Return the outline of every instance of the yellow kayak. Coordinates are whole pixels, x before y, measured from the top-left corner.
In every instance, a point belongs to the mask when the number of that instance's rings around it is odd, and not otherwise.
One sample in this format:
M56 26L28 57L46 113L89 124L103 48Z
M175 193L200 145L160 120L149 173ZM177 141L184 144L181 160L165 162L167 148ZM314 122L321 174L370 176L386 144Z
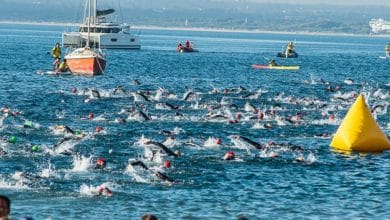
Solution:
M264 65L254 64L253 63L252 68L259 69L267 69L284 70L299 70L300 68L300 66L278 66Z

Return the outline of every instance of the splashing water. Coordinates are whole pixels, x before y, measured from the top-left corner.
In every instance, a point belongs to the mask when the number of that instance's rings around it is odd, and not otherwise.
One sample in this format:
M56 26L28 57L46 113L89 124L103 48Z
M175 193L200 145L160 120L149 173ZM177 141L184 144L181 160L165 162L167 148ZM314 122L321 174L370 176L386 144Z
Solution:
M142 175L139 175L137 170L129 163L127 167L126 166L126 170L125 173L132 177L134 180L135 181L141 183L150 183L150 180L141 176Z
M52 166L51 162L49 160L48 164L48 168L41 169L43 170L39 173L37 174L42 178L48 178L57 176L57 174L55 170Z
M92 156L88 157L80 156L81 155L76 155L74 156L73 157L73 167L71 171L72 172L83 172L87 171L91 166L92 168Z
M209 137L204 143L203 145L206 147L220 147L221 145L220 140L219 138Z

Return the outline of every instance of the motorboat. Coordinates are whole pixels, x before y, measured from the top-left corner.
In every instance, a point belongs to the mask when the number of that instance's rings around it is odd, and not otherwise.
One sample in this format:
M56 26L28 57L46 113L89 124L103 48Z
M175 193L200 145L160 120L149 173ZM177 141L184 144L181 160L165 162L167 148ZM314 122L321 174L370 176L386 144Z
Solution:
M289 42L287 45L286 49L282 52L279 52L277 55L277 57L286 58L296 58L298 57L298 53L295 50L295 46L293 42Z
M193 49L193 45L192 42L188 41L187 40L185 44L184 44L180 42L177 46L177 52L182 53L188 53L195 52L199 52L199 50L194 48Z

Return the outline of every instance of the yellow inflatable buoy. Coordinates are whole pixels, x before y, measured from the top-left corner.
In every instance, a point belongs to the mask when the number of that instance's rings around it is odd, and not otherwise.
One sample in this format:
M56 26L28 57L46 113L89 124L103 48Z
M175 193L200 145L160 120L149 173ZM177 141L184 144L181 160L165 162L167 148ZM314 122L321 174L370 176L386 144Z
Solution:
M362 94L361 93L353 105L352 105L347 114L341 123L330 145L337 150L346 151L352 151L369 153L382 152L383 150L390 149L390 142L379 126L376 122L371 113L366 103Z

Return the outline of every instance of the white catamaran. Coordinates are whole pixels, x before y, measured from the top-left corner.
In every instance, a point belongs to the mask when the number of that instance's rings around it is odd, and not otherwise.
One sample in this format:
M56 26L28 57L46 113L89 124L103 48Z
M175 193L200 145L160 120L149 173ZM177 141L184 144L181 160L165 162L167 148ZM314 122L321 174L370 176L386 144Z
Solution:
M380 18L378 19L374 19L370 20L369 24L371 29L371 33L376 34L382 33L386 33L390 32L390 22Z
M114 13L114 9L100 10L97 9L97 0L93 0L92 7L93 7L92 11L91 16L87 16L87 5L85 6L85 10L83 22L78 29L78 31L72 32L64 32L62 35L62 43L64 47L77 47L84 46L86 43L89 35L89 42L103 49L140 49L141 47L138 35L130 34L130 26L126 24L120 24L112 21L106 18L107 15ZM88 24L90 25L89 29L90 33L88 36Z

